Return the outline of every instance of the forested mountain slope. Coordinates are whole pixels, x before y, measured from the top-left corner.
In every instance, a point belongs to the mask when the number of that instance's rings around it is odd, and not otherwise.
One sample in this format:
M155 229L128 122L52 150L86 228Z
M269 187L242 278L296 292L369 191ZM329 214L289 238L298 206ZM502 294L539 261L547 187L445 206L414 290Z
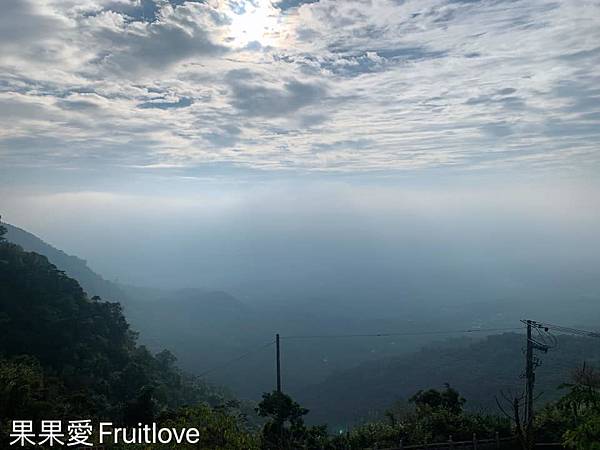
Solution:
M82 259L68 255L19 228L8 225L7 239L47 256L52 264L78 280L89 294L121 302L126 319L140 334L140 340L155 352L165 348L172 350L186 370L199 374L216 367L207 377L217 384L229 386L240 398L257 399L265 391L272 389L274 380L273 350L269 348L228 366L226 362L273 339L275 331L284 335L323 334L386 333L469 328L494 328L519 325L518 320L543 312L543 320L559 320L563 310L571 309L591 323L597 323L598 308L571 300L562 304L559 310L554 303L542 311L527 302L472 303L466 307L392 316L373 321L354 316L341 307L325 313L317 304L272 305L268 308L246 304L225 292L200 289L166 290L119 285L106 280L92 271ZM503 388L522 385L519 376L523 370L522 335L506 335L475 342L455 341L412 353L438 336L407 336L403 338L304 340L283 340L282 368L286 390L311 409L310 418L316 422L347 423L374 414L381 414L397 399L405 399L422 387L441 387L446 381L457 387L469 400L467 408L495 410L494 396ZM568 371L585 359L593 363L597 342L579 341L566 337L560 340L561 347L543 358L545 364L540 370L539 380L548 394L542 398L554 396L556 386L568 378Z
M190 370L197 369L201 370L243 350L248 340L248 332L254 328L248 325L252 320L248 315L248 308L235 298L224 292L199 289L189 289L171 290L123 285L105 279L90 268L85 260L65 253L32 234L18 227L4 223L7 232L5 236L6 240L18 245L27 251L43 255L61 271L78 282L89 297L98 296L105 300L119 302L127 319L140 334L140 341L157 351L166 347L172 349L180 358L183 364ZM224 329L235 330L235 334L227 339L220 339Z
M33 234L26 231L18 227L4 223L7 230L5 238L9 241L19 245L26 251L33 252L46 256L50 262L63 271L70 277L75 279L90 296L99 296L106 300L123 302L125 294L121 288L116 284L106 280L89 268L86 261L76 256L69 255L47 243Z
M336 309L325 314L311 305L289 305L285 302L267 307L259 307L245 304L226 292L194 288L174 290L122 285L106 280L92 270L83 259L70 255L48 244L38 237L13 225L4 224L8 230L6 239L28 250L44 255L59 269L78 281L90 297L98 295L104 299L119 302L128 321L140 333L139 340L155 351L166 347L173 351L184 368L192 372L201 373L272 339L277 331L298 335L306 332L337 333L355 332L360 326L365 330L393 330L400 325L407 327L411 326L409 319L366 320ZM414 349L418 344L414 338L395 345L386 342L374 343L357 341L348 346L346 342L304 342L300 343L286 342L286 386L291 389L320 381L336 368L347 368L363 360ZM225 370L210 373L209 377L217 384L229 386L244 398L258 398L264 391L272 388L273 373L272 352L262 352Z
M406 401L416 390L442 386L447 383L458 389L468 400L467 409L478 411L497 412L495 398L502 390L516 392L523 390L524 382L521 377L525 362L523 351L525 344L525 335L516 333L506 333L501 335L493 335L466 345L447 343L428 346L417 352L405 356L368 362L352 369L335 373L324 382L306 389L296 396L312 411L309 418L316 422L326 421L331 424L345 425L369 417L380 416L397 401ZM537 371L537 392L543 392L539 404L555 399L563 393L556 388L570 378L570 373L584 362L596 366L600 365L600 343L598 339L558 335L558 347L540 356L542 364Z
M136 335L131 331L118 303L103 302L99 297L89 298L78 283L51 264L45 256L25 251L19 246L0 239L0 392L1 418L26 416L34 418L47 415L61 418L65 415L86 414L90 417L109 417L128 422L148 417L162 409L209 399L212 394L208 388L196 380L181 373L174 365L175 358L167 351L155 355L136 343Z

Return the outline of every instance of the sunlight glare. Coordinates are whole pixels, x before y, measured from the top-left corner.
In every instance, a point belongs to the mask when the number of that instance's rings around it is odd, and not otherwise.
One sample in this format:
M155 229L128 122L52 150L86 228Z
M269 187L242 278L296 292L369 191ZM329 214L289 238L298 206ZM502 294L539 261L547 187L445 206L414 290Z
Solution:
M235 12L232 10L232 21L230 31L230 35L236 45L242 47L252 43L257 42L262 46L273 46L277 43L279 18L279 10L273 6L270 0L246 0L243 4L243 8Z

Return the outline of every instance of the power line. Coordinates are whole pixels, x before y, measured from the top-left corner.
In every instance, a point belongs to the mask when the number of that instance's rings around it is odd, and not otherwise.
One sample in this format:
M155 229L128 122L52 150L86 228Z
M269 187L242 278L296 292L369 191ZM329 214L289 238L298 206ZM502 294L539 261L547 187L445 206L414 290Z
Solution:
M600 333L568 327L552 324L538 322L534 322L535 325L540 328L544 328L567 334L571 334L589 337L600 338Z
M451 330L427 331L403 332L382 333L362 334L312 335L301 335L281 336L281 339L327 339L350 338L379 337L411 336L433 335L454 334L489 332L496 332L521 330L525 328L523 325L519 327L499 328L477 328L473 329Z
M214 367L203 372L198 375L198 377L203 377L210 373L215 371L226 367L237 361L241 360L266 348L274 344L274 341L270 341L270 342L254 348L240 355Z
M438 335L451 334L490 332L496 332L522 330L524 326L519 327L501 328L479 328L473 329L451 330L426 331L410 332L383 333L361 334L316 335L300 335L280 336L280 339L328 339L351 338L383 337L406 336ZM234 363L275 344L274 340L252 349L223 363L213 367L199 374L198 377L203 377L211 373L226 367Z
M312 335L303 335L281 336L280 339L327 339L377 337L410 336L418 336L450 334L473 333L508 331L522 330L526 327L511 327L509 328L476 328L460 330L419 331L411 332L389 333L353 334L334 334ZM275 341L270 341L258 347L251 349L244 353L202 372L197 376L201 378L211 373L229 366L232 364L275 344Z
M534 399L535 373L536 368L542 363L535 355L533 351L537 350L546 353L551 349L557 347L558 343L558 338L551 333L551 330L556 332L581 336L600 338L600 333L594 332L558 325L539 322L531 320L521 320L521 322L527 326L526 368L525 376L526 380L525 395L526 393L525 416L525 433L524 437L527 448L533 448L534 436ZM538 336L537 340L533 338L532 333L533 329L537 332Z

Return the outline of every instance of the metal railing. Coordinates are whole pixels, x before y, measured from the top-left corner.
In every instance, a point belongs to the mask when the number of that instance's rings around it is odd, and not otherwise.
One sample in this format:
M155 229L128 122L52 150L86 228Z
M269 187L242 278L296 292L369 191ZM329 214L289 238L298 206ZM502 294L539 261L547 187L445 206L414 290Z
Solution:
M452 450L513 450L518 449L518 436L504 437L500 438L497 432L495 438L480 439L474 434L472 440L454 441L450 435L448 441L435 443L403 445L402 440L395 447L381 447L377 446L365 449L366 450ZM536 443L535 448L541 450L559 450L564 448L561 443Z
M501 438L497 432L495 438L480 439L474 434L472 440L456 441L450 435L447 441L443 442L424 444L418 444L404 445L401 440L395 447L382 447L376 446L366 450L423 450L427 449L448 450L490 450L494 449L498 450L509 449L508 445L517 442L517 437L515 436Z

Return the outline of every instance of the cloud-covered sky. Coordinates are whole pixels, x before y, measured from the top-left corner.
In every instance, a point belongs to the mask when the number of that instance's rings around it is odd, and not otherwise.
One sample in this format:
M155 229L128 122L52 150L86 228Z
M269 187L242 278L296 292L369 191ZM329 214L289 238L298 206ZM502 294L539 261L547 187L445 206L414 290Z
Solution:
M0 4L0 209L3 219L26 228L68 252L84 257L103 274L141 284L232 286L265 279L294 280L305 289L320 290L323 282L338 287L360 279L370 287L396 283L430 284L432 280L463 280L466 287L479 278L486 296L498 287L550 286L557 277L583 287L581 273L598 280L600 204L600 2L587 0L17 0ZM455 284L437 284L437 289L448 292Z
M529 170L570 170L600 165L600 2L585 0L196 0L21 0L2 3L0 18L0 161L5 180L17 185L25 176L43 169L48 179L79 171L142 175L189 177L210 174L250 174L293 170L297 173L374 173L431 169L481 171L520 167Z

